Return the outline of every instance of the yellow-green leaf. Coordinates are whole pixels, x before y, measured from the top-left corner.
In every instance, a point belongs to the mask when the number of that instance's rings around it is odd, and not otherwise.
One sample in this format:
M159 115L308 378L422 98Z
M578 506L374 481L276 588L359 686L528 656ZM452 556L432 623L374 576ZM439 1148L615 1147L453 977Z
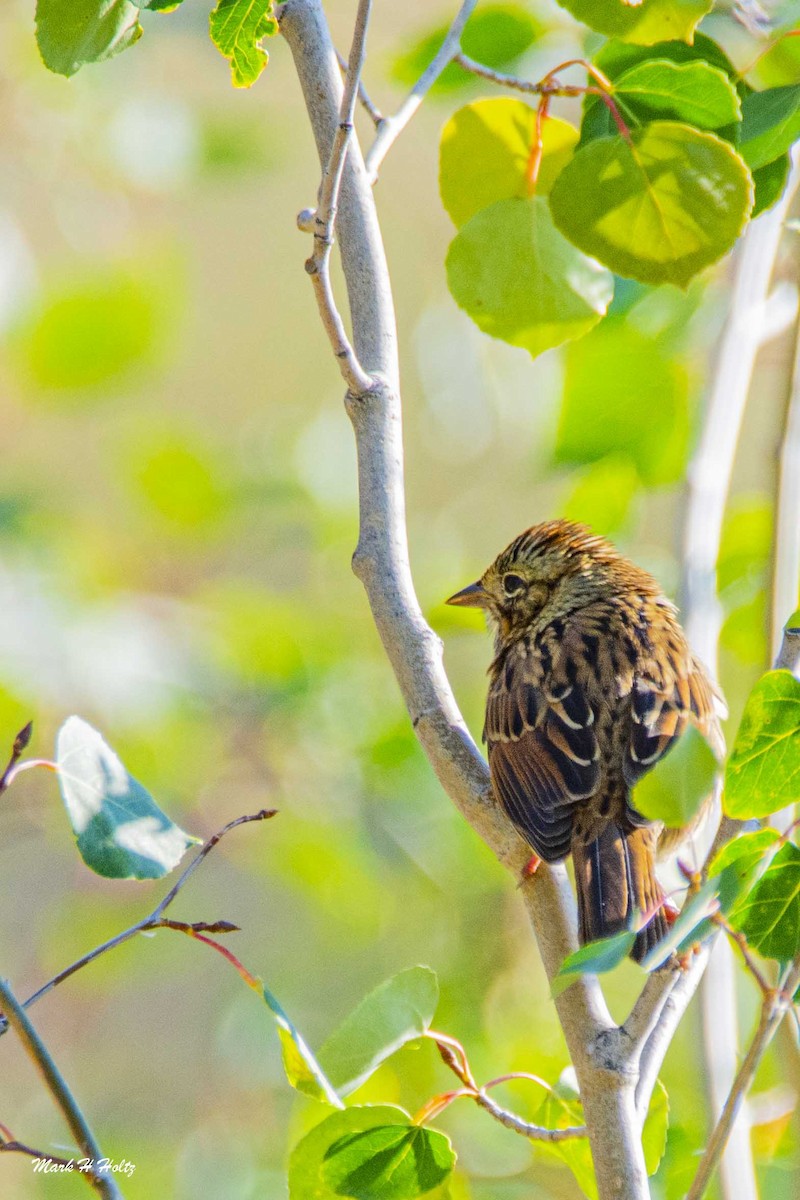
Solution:
M621 0L557 0L560 4L581 22L606 36L647 45L675 39L691 42L698 22L713 8L713 0L642 0L638 3L626 3Z
M272 0L218 0L217 7L210 13L209 24L210 36L222 55L230 60L233 86L238 87L249 87L257 80L267 63L268 56L261 43L265 37L274 35L277 31L277 23L273 15Z
M527 200L513 199L499 201L470 218L451 244L447 258L448 283L453 296L483 331L510 343L527 349L533 356L587 331L601 319L612 297L613 281L609 273L574 247L555 229L545 200L539 196Z
M732 247L744 227L753 202L753 181L746 166L729 144L712 134L679 123L658 121L631 132L629 140L617 135L596 140L578 150L556 180L549 197L555 225L581 250L596 257L617 273L649 283L675 283L684 287L700 270L718 260Z
M457 110L446 124L441 137L439 182L443 204L457 227L461 227L473 215L496 201L513 197L524 198L529 194L528 176L536 132L536 112L530 105L512 98L502 97L476 101ZM578 131L571 125L557 118L549 118L542 123L542 157L536 184L536 194L545 195L571 155L578 138Z

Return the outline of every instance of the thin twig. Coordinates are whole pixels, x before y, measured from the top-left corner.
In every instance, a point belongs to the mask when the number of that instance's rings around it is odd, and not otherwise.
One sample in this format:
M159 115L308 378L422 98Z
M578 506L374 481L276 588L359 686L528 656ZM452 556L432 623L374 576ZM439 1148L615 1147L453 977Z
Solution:
M32 1158L64 1167L69 1169L73 1164L73 1160L68 1159L39 1150L22 1143L15 1139L11 1138L7 1140L0 1140L0 1152L9 1152L20 1153Z
M680 974L680 969L667 966L649 975L628 1017L621 1027L621 1031L630 1039L632 1046L632 1057L638 1057L659 1019L670 993L675 985Z
M744 934L734 929L719 912L712 915L711 920L725 932L732 943L738 948L746 967L755 980L763 996L769 995L773 990L772 986L765 978L753 956Z
M95 1166L103 1157L99 1145L76 1100L44 1044L12 991L8 981L0 979L0 999L7 1021L14 1029L64 1117L84 1156L93 1165L84 1174L98 1194L108 1200L122 1200L122 1196L111 1174L98 1172Z
M374 382L362 365L347 335L342 317L337 307L330 275L330 261L341 183L349 144L353 134L353 123L359 83L365 57L366 37L371 9L371 0L360 0L345 80L338 121L320 185L317 209L314 218L314 251L306 261L305 268L312 281L321 318L344 379L353 395L361 396L369 391Z
M573 1126L560 1129L551 1129L530 1123L500 1106L483 1091L479 1091L474 1097L476 1103L506 1127L533 1141L552 1143L587 1137L587 1126Z
M358 87L358 99L362 106L369 116L376 128L382 124L385 119L383 115L371 99L363 83L363 81L359 80ZM348 66L347 60L337 50L336 57L343 74L347 74Z
M677 1029L699 984L707 964L709 948L706 944L696 952L689 967L680 971L676 982L666 996L662 1008L650 1034L639 1054L639 1076L636 1088L636 1106L638 1118L642 1123L648 1110L651 1097L664 1059Z
M365 162L369 183L376 182L380 166L394 142L415 115L432 86L458 53L460 48L460 40L465 26L476 6L477 0L464 0L440 48L395 114L385 117L367 154Z
M479 62L466 55L462 50L454 55L453 61L470 73L501 86L527 94L541 95L543 88L542 82L535 83L525 79L498 71Z
M264 809L255 814L242 816L233 820L207 840L173 887L151 913L125 930L93 949L62 970L25 1000L23 1009L29 1008L72 975L107 952L122 945L140 933L149 932L173 924L163 919L163 914L167 907L172 904L199 865L226 834L242 824L268 819L275 815L276 810ZM229 922L200 923L192 927L198 930L205 929L218 932L227 932L237 928ZM0 1037L9 1028L7 1020L0 1018Z
M276 809L262 809L255 813L241 816L230 821L221 829L210 837L201 847L190 864L185 869L177 881L151 915L153 919L160 917L163 913L174 901L179 893L207 856L228 833L241 825L253 822L259 822L270 819L278 813Z
M7 765L0 778L0 795L8 788L13 779L14 769L30 742L33 730L33 722L31 721L18 733L14 741L10 758Z
M499 1105L486 1094L489 1088L514 1079L524 1079L531 1080L552 1094L553 1090L545 1081L534 1075L522 1072L514 1072L495 1078L481 1088L476 1083L463 1045L455 1039L429 1030L426 1036L435 1042L444 1063L452 1070L463 1086L455 1091L446 1093L428 1102L415 1119L418 1123L431 1119L457 1098L470 1098L507 1128L531 1140L553 1143L588 1136L586 1126L573 1126L555 1130L525 1121L516 1114Z
M791 1009L794 994L800 984L800 956L791 965L778 989L772 989L764 998L758 1028L745 1057L736 1075L718 1121L713 1131L686 1200L701 1200L729 1140L739 1110L754 1079L758 1065L787 1011Z

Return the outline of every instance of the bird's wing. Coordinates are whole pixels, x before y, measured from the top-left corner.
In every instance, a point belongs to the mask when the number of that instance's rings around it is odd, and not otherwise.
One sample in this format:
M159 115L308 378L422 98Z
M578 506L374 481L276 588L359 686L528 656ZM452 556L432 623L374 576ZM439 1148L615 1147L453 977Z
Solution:
M496 793L511 819L542 860L555 862L569 854L574 805L593 794L599 783L599 751L594 726L594 714L569 665L562 659L556 672L533 650L525 656L512 651L495 671L488 698L484 737L487 742L492 780Z
M683 654L675 653L671 650L648 664L648 669L634 676L631 692L631 734L623 764L624 778L631 788L666 754L691 722L706 738L719 759L724 757L725 747L718 716L725 715L724 701L701 663L687 651Z

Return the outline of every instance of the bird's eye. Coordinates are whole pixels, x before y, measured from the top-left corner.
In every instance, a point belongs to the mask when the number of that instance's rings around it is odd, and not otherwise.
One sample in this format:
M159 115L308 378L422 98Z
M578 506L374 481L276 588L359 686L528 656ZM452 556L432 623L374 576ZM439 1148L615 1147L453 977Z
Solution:
M518 594L524 590L526 586L525 582L519 575L512 573L507 573L503 578L503 586L505 594L510 597Z

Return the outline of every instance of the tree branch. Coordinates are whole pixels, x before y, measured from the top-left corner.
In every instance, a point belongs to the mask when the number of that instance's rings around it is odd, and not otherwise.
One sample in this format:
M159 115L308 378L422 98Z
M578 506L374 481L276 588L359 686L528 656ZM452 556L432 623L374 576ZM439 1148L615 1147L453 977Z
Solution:
M690 466L684 544L683 610L689 643L715 675L722 614L717 594L716 569L726 505L738 441L758 350L773 332L766 321L768 295L786 213L798 183L798 172L795 166L783 199L750 226L740 246L733 280L729 312L721 342L698 450ZM734 1073L737 1041L736 984L735 965L729 945L720 939L715 946L703 991L704 1044L712 1109L717 1114ZM749 1138L745 1129L731 1143L723 1165L722 1188L725 1200L757 1200L757 1190ZM736 828L723 820L714 848Z
M366 156L366 167L368 178L371 184L376 181L380 166L394 142L416 113L430 89L458 52L464 27L475 9L477 0L464 0L440 48L403 103L394 115L385 117Z
M443 668L441 643L423 619L410 574L405 516L403 459L394 316L389 279L373 198L355 138L351 139L345 164L336 230L348 292L354 346L360 362L376 382L368 390L350 390L345 403L354 428L358 455L360 527L353 565L366 590L374 620L419 739L441 783L462 814L500 860L518 878L530 852L493 799L487 766L463 722ZM644 1200L649 1194L634 1108L635 1073L624 1064L619 1033L611 1019L596 978L583 977L555 1001L577 1075L592 1145L601 1200ZM335 52L319 0L289 0L281 12L281 30L292 52L322 164L327 163L337 124L342 88ZM551 979L575 944L575 901L564 867L542 868L520 890L535 930L546 971Z
M341 100L338 123L332 139L319 190L318 206L314 219L314 251L304 266L312 281L322 321L347 386L355 393L365 393L374 383L362 366L349 340L335 300L330 273L330 261L339 195L348 147L353 131L354 114L359 82L365 56L366 36L372 0L359 0L354 35Z
M122 1195L110 1173L100 1173L95 1166L103 1157L99 1145L76 1100L45 1046L12 991L8 981L0 979L0 1001L8 1024L13 1027L29 1056L44 1080L45 1084L63 1115L85 1158L91 1161L92 1168L85 1172L86 1177L98 1194L108 1200L122 1200Z
M541 95L543 88L542 82L536 83L498 71L479 62L460 51L454 56L454 61L466 71L476 76L498 85L527 94Z
M385 119L383 115L371 99L362 81L359 79L358 88L358 96L359 102L372 121L376 128L382 124ZM337 51L336 53L339 66L343 73L346 73L348 69L348 61Z
M728 1143L739 1111L752 1084L759 1063L787 1011L791 1009L794 994L800 984L800 956L789 968L780 987L769 992L764 998L758 1028L747 1053L736 1075L716 1126L713 1131L686 1200L701 1200Z
M772 593L772 619L773 655L777 652L784 625L798 605L798 581L800 577L800 319L797 326L793 373L790 385L784 430L780 453L776 509L776 520Z
M122 945L140 933L155 930L169 924L163 918L163 913L174 901L182 889L210 852L229 831L243 824L268 819L275 815L277 810L264 809L255 814L242 816L233 820L207 840L172 888L149 915L90 951L61 971L25 1000L22 1006L26 1010L71 976L107 952ZM202 928L220 932L238 928L227 922L216 922L211 926L202 922ZM0 1037L9 1029L9 1022L0 1016Z
M638 1081L636 1087L636 1103L639 1120L643 1122L647 1112L654 1087L670 1044L706 969L710 947L706 944L698 950L688 969L678 972L678 976L665 998L656 1023L640 1052Z

